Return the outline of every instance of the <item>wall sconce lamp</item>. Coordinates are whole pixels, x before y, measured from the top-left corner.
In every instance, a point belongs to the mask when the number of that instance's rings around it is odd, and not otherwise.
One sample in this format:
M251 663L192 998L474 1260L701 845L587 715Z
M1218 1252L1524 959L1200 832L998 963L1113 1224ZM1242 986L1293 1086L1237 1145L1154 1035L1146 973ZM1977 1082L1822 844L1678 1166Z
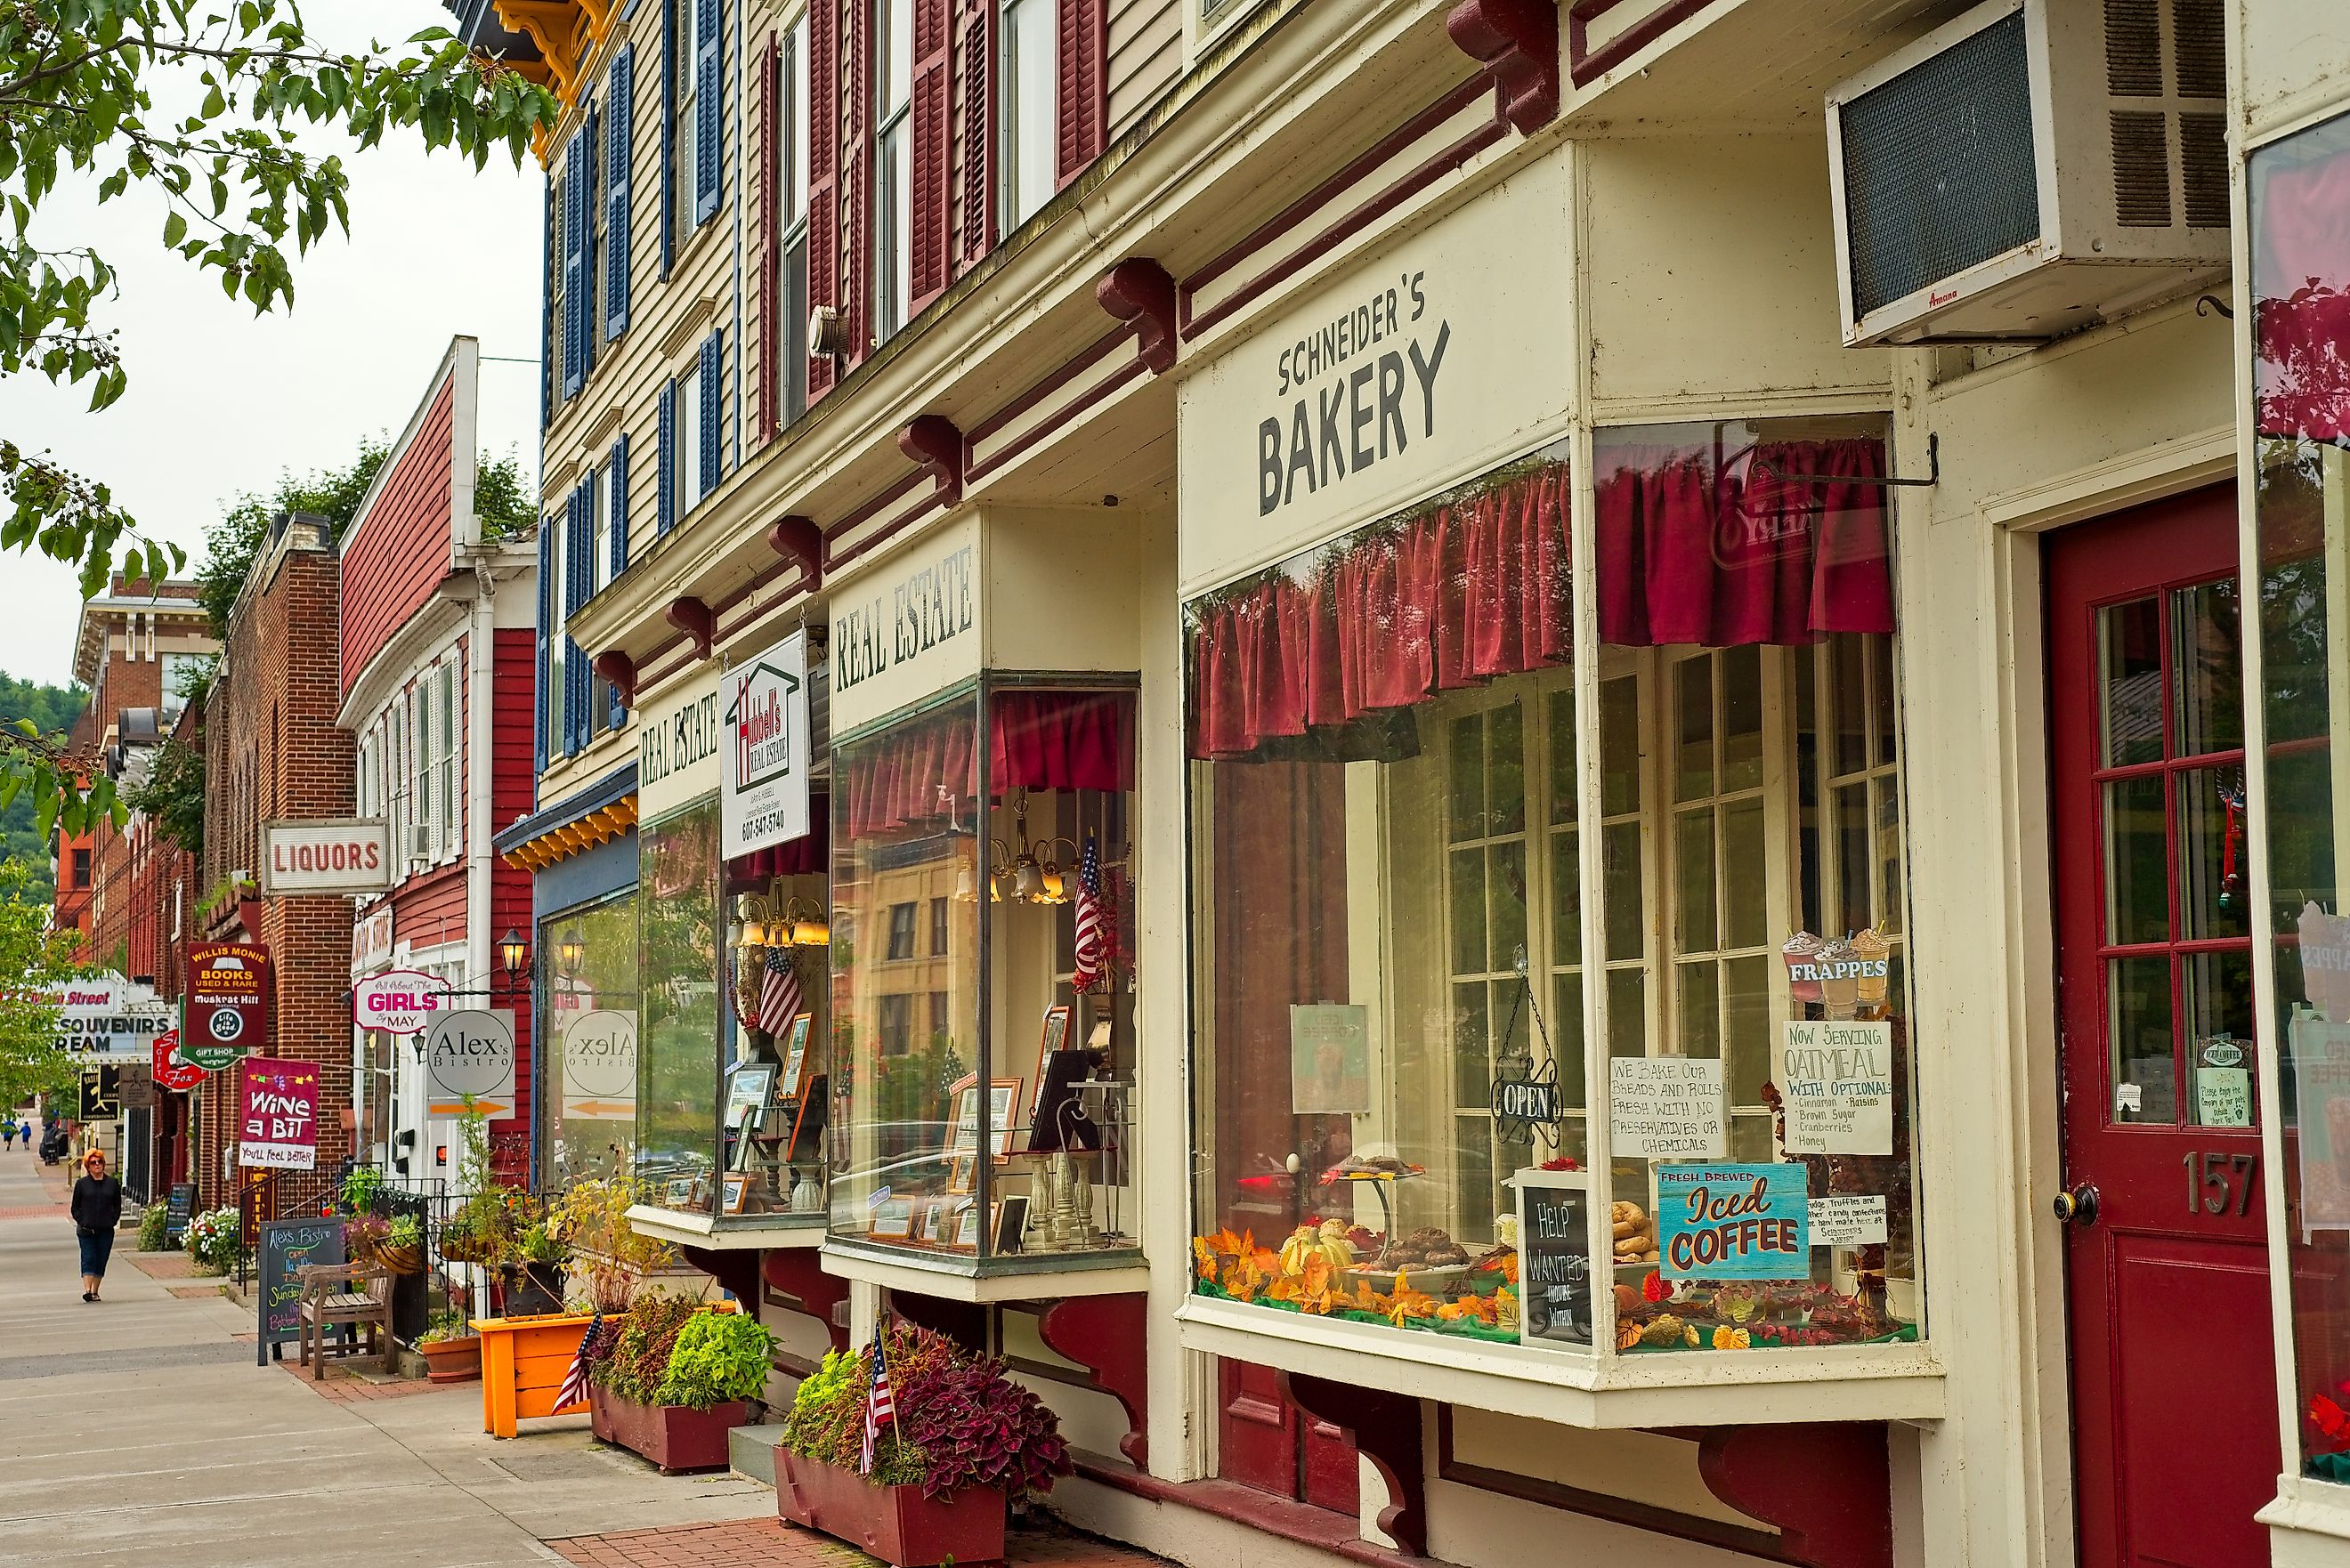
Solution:
M529 945L516 929L510 927L498 941L498 953L503 971L510 980L519 977L528 965Z

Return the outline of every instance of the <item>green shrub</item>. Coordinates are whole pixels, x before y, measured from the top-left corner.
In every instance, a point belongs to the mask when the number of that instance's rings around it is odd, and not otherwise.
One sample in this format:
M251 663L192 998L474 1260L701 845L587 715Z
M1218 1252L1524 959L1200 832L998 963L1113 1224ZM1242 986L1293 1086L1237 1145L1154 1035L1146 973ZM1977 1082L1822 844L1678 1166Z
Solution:
M639 1296L608 1354L598 1359L591 1353L590 1379L621 1399L642 1405L657 1405L660 1389L667 1375L670 1356L681 1330L702 1308L701 1303L689 1298L649 1293Z
M141 1213L137 1245L140 1251L157 1251L164 1248L169 1215L165 1203L149 1203Z
M192 1217L186 1232L185 1249L202 1270L214 1273L233 1272L244 1255L240 1216L235 1207L222 1207Z
M655 1403L706 1409L723 1402L758 1398L764 1390L774 1335L744 1313L707 1312L694 1315L678 1331Z

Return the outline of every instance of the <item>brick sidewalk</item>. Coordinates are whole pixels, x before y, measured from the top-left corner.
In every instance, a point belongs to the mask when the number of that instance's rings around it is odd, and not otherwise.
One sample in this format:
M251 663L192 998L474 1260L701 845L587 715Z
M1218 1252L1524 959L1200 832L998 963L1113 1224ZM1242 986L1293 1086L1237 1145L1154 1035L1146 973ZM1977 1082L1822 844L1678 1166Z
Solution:
M330 1402L346 1404L400 1398L450 1389L452 1386L433 1384L426 1380L384 1376L378 1368L380 1364L375 1357L364 1358L365 1371L330 1359L323 1379L317 1379L290 1355L278 1366L306 1387ZM462 1386L473 1389L478 1396L478 1383Z
M198 1277L198 1269L194 1259L183 1252L129 1252L123 1259L152 1280L182 1280Z
M769 1517L750 1520L549 1540L543 1543L579 1568L879 1568L879 1561L833 1538ZM1065 1532L1018 1530L1006 1536L1008 1568L1159 1568L1165 1561L1139 1551Z

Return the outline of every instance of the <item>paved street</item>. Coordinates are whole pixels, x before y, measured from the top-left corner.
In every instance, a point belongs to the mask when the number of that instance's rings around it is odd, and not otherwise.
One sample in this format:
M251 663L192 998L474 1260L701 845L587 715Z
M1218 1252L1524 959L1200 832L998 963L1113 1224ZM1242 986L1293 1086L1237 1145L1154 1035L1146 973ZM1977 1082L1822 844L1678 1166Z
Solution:
M480 1435L478 1383L393 1398L327 1397L278 1367L255 1367L250 1316L223 1299L179 1299L193 1282L150 1280L118 1249L99 1306L78 1301L74 1238L57 1182L41 1180L31 1155L0 1152L0 1568L24 1564L155 1568L491 1568L565 1561L577 1554L542 1542L702 1521L761 1519L774 1531L772 1492L732 1476L670 1479L588 1438L585 1417L539 1423L510 1443Z

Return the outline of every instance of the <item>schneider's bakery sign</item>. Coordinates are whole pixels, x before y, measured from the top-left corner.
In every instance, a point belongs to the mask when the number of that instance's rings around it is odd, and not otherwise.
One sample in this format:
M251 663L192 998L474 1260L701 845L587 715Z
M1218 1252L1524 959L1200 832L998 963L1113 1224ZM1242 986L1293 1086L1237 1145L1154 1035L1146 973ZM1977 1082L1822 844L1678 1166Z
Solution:
M1569 231L1566 189L1554 161L1533 167L1338 273L1183 382L1179 408L1180 545L1183 589L1191 593L1281 558L1339 530L1370 521L1524 452L1563 424L1571 394L1572 339L1565 284Z

